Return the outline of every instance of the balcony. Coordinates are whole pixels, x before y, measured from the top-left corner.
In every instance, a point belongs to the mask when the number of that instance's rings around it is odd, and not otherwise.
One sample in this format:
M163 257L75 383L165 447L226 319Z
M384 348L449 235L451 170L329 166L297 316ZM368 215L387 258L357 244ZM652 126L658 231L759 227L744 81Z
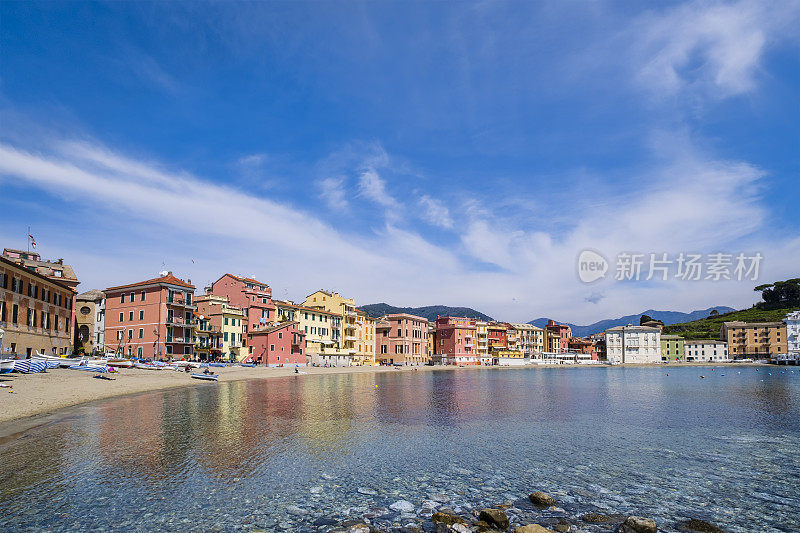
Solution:
M188 304L185 298L173 297L168 297L166 303L169 305L181 307L185 307L189 308L196 309L196 306L189 301Z
M345 341L355 341L359 339L356 336L352 335L345 335L344 338Z

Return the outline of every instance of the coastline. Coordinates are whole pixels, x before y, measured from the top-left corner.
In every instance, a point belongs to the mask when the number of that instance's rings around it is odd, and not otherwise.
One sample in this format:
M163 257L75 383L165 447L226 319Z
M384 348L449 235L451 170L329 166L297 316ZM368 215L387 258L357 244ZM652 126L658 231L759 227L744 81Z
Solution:
M9 389L0 389L0 441L31 428L48 422L48 417L57 416L70 408L113 398L181 387L198 386L210 386L208 382L191 378L186 373L167 370L158 371L122 368L112 381L93 379L90 373L58 369L38 374L0 374L0 383L13 385L13 393L9 393ZM555 365L497 366L436 366L402 367L371 366L357 367L305 367L301 370L309 376L340 374L425 371L473 371L527 369L623 368L638 367L668 368L685 367L741 367L764 366L760 363L691 363L651 364L628 364L611 367L607 365ZM270 368L227 367L213 369L219 375L219 382L266 379L295 376L294 367Z

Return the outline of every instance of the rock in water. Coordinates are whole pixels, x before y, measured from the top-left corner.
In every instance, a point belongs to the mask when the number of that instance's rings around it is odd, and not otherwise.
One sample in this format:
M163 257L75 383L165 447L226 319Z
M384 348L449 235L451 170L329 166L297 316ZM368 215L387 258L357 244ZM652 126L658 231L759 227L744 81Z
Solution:
M461 524L466 525L467 521L463 518L454 514L447 513L443 512L437 512L432 515L431 520L433 523L437 524L441 523L446 525Z
M397 512L409 512L413 511L415 507L412 503L405 500L400 500L388 506L390 509Z
M555 499L549 495L541 491L537 491L529 495L530 501L536 505L543 506L550 506L556 503Z
M724 531L718 527L710 523L697 519L692 519L678 524L679 530L702 533L724 533Z
M508 529L510 524L507 516L505 512L499 509L488 508L480 511L478 516L480 520L487 522L491 526L504 531Z
M629 516L624 523L619 526L618 533L657 533L657 526L654 520L646 518L634 516Z
M590 512L582 516L581 519L586 522L591 523L604 523L612 521L612 517L594 512Z
M531 525L526 525L519 527L514 530L514 533L554 533L553 531L542 526L537 524L529 524Z

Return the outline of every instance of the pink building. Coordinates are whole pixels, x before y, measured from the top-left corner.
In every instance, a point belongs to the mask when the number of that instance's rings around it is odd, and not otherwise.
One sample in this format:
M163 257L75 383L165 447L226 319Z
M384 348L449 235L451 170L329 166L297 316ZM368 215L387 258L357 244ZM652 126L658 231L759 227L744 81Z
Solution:
M254 354L252 347L248 345L248 332L252 332L277 320L275 306L271 298L271 289L267 284L251 278L243 278L227 273L211 285L210 294L227 297L230 305L238 307L244 311L245 321L243 325L243 342L247 347L250 354Z
M258 329L247 334L249 347L253 350L251 354L246 357L245 362L256 362L269 366L299 365L306 366L305 343L305 334L299 330L297 322L284 322L279 324Z
M193 295L195 288L191 283L181 280L170 272L161 277L126 285L107 288L104 332L106 352L112 351L120 355L150 359L190 359L193 354L193 330L195 325Z
M439 317L436 321L435 344L435 353L442 356L442 364L469 365L479 365L480 361L477 351L476 326L476 320L460 317Z
M376 325L376 360L383 364L393 364L414 365L425 364L429 361L428 346L428 320L422 317L403 313L386 315Z
M569 342L572 337L571 333L571 329L568 325L558 324L554 320L549 320L544 329L547 331L553 332L559 336L559 346L560 352L565 353L569 352Z

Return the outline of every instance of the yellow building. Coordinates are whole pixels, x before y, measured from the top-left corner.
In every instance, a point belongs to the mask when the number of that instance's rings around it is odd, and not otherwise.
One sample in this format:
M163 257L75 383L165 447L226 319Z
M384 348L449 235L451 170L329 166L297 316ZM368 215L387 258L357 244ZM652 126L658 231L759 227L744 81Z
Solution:
M545 330L546 339L546 352L553 353L557 353L561 351L560 342L560 338L559 334L553 331L549 331Z
M342 362L342 364L362 364L366 361L374 361L375 355L374 341L375 335L375 320L366 321L365 314L360 315L353 299L343 297L336 292L319 290L308 296L302 305L309 308L324 310L341 316L340 338L341 344L340 356L349 357L349 363ZM371 337L371 342L367 337Z
M289 301L272 300L276 307L276 315L279 322L288 321L294 321L298 323L298 329L305 333L307 363L318 365L326 365L347 366L353 362L348 352L344 351L342 347L341 334L342 318L340 314L317 307L309 307Z
M198 308L197 314L208 319L208 333L218 333L221 339L219 343L222 359L241 361L249 354L248 350L243 348L243 329L245 318L243 310L238 307L229 304L227 297L208 293L195 298L195 303Z
M492 365L492 358L489 352L488 341L488 323L484 321L476 321L476 352L482 365Z

